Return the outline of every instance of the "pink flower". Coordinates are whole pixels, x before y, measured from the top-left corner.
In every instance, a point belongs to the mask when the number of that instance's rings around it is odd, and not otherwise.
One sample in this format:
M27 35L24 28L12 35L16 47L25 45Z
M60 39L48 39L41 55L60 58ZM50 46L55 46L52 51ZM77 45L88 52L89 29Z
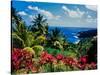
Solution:
M43 52L40 57L40 64L44 64L48 62L53 62L55 59L52 55L47 53L48 52Z
M64 57L66 58L62 59L63 63L67 65L71 65L72 67L72 65L76 66L78 63L79 62L75 59L71 57Z
M59 54L55 57L59 60L61 60L65 57L63 55Z
M42 58L46 56L48 53L45 51L42 52L40 57Z
M32 59L32 53L29 52L22 49L18 49L14 48L14 51L13 49L11 54L12 56L11 62L12 60L12 64L11 64L13 69L16 70L17 70L23 67L25 68L28 67L32 67L33 64Z
M87 56L83 56L80 58L80 62L83 64L87 63Z

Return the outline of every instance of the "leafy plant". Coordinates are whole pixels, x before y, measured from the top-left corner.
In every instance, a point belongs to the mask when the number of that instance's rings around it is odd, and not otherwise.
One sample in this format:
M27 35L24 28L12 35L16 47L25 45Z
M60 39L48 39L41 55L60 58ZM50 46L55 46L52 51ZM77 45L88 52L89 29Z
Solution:
M58 49L60 49L64 50L63 45L65 42L65 38L61 32L58 28L56 28L52 30L51 31L48 35L49 39L50 40L46 40L49 42L47 44L51 47Z
M36 54L36 57L40 56L43 50L44 50L43 46L39 45L35 45L34 47L33 45L33 48Z
M15 13L15 10L12 10L12 13L13 15L12 15L12 19L14 20L12 21L12 30L13 32L12 32L12 43L13 43L13 46L14 48L24 48L24 47L31 47L34 44L34 37L32 32L27 30L27 28L26 26L22 19L21 20L19 15L17 15L17 12ZM14 19L13 18L14 18ZM14 21L14 22L13 22Z
M26 47L22 50L25 50L31 53L35 56L35 52L32 48L28 47Z

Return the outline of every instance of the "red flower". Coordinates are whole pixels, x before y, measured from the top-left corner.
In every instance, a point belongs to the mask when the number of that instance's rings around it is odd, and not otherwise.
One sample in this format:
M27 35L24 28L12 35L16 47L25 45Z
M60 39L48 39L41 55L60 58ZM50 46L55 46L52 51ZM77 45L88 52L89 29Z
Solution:
M46 56L48 53L45 51L42 52L40 57L42 58Z
M71 65L72 67L72 65L76 66L78 64L77 60L71 57L64 57L66 58L62 59L63 63L67 65Z
M55 57L59 60L61 60L65 57L63 55L59 54Z
M12 69L17 70L23 67L24 68L31 68L33 66L32 57L32 53L31 53L27 51L22 49L17 49L15 47L13 51L12 49L12 55L11 53L12 57L12 60L11 58L12 63L11 66L12 64Z
M87 63L87 56L83 56L80 58L80 62L83 64Z
M53 62L55 59L52 55L47 53L48 52L43 52L40 57L40 64L44 64L48 62Z

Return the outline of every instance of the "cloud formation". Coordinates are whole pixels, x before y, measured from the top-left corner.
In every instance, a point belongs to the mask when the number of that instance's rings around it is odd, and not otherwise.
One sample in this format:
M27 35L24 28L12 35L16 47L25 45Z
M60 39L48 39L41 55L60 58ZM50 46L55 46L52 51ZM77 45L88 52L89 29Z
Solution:
M77 8L76 10L67 9L69 8L66 6L62 6L62 8L66 14L68 14L69 17L74 18L81 18L84 14L85 12L79 10L81 9Z
M95 5L85 5L86 8L93 11L97 11L97 6Z
M42 14L48 18L49 19L59 19L60 17L61 16L56 16L51 13L51 12L41 9L37 7L28 6L28 9L30 9L34 11L38 11L37 12Z
M27 14L27 13L23 11L18 11L20 12L16 13L22 16L26 16Z
M98 19L91 17L93 16L87 15L86 22L91 23L95 22L96 24L97 20Z

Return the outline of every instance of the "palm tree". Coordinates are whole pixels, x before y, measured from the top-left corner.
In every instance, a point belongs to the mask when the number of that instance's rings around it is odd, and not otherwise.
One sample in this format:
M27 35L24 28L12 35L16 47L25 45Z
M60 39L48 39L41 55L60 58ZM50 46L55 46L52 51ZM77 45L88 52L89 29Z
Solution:
M31 26L31 30L34 34L34 32L38 32L38 36L39 35L43 34L44 35L48 33L48 26L47 19L45 19L43 15L39 14L36 16L35 15L35 19L34 17L32 23L34 24Z
M22 19L21 16L17 14L17 12L15 8L11 7L11 14L12 24L16 25L20 25L19 24Z
M60 36L61 38L61 34L59 29L57 28L56 28L52 30L50 34L52 42L53 41L57 41L59 38Z
M11 12L12 14L11 19L12 17L12 27L11 25L12 29L12 43L13 47L22 48L27 47L28 45L28 47L32 46L32 45L34 41L34 37L32 32L28 31L26 26L25 21L24 23L20 15L17 15L17 13L15 9L13 7L11 11L13 12Z
M65 42L65 37L64 36L58 28L53 29L49 34L49 38L50 36L48 43L50 45L55 47L56 48L63 49L63 46Z

